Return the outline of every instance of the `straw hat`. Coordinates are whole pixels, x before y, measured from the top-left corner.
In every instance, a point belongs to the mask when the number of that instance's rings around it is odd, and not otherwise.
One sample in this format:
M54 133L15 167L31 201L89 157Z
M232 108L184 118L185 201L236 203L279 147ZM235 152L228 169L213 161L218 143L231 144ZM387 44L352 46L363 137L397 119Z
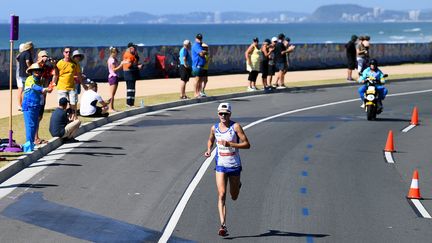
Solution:
M48 54L46 50L41 50L43 51L39 51L38 56L40 58L46 56L48 57Z
M36 63L34 63L26 70L27 74L31 74L33 72L31 71L38 70L43 70L43 68L38 65L40 64Z
M30 40L29 42L24 43L23 50L24 51L31 50L29 49L33 48L33 44Z

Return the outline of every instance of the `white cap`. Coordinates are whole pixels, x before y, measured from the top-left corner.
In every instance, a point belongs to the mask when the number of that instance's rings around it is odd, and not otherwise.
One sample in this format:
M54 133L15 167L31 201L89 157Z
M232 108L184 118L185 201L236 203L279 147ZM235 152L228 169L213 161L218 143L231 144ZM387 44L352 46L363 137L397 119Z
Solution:
M222 112L231 113L231 107L230 103L224 102L226 103L220 103L218 107L218 112Z
M192 43L188 40L184 40L183 45L188 45Z
M272 37L271 41L274 42L278 41L278 38L276 37Z

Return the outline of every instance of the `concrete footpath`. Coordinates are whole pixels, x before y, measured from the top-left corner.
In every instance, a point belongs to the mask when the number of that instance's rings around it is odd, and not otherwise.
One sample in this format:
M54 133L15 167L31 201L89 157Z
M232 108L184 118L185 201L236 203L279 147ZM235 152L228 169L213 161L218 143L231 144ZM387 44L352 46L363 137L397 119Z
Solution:
M154 79L137 81L136 88L136 97L164 94L178 93L180 98L179 90L180 88L180 78L171 78L169 79ZM288 72L286 76L286 84L288 87L294 83L304 81L340 79L341 83L346 82L346 68L341 69L316 70L310 71L296 71ZM247 74L230 75L210 76L206 90L224 88L245 86L245 91L248 84L247 79ZM409 64L393 66L384 66L379 68L384 72L390 75L389 80L391 80L392 75L432 73L432 63L430 64ZM0 118L9 117L9 90L0 90ZM47 96L47 101L46 108L52 108L57 106L57 94L55 90ZM99 84L98 91L104 99L109 98L109 84L104 82ZM126 93L125 82L120 82L115 98L126 98ZM13 90L12 98L13 106L12 104L13 115L23 114L17 110L18 105L17 100L16 90ZM187 84L187 91L192 91L194 81L190 80ZM261 79L260 75L256 84L261 85ZM139 105L138 100L135 105Z

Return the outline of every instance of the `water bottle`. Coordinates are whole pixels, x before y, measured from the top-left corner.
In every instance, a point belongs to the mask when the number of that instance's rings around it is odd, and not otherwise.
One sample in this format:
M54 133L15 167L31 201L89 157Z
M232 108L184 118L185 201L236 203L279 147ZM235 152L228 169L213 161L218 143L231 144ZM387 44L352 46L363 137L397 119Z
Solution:
M144 102L142 98L140 102L140 107L143 108L144 106Z

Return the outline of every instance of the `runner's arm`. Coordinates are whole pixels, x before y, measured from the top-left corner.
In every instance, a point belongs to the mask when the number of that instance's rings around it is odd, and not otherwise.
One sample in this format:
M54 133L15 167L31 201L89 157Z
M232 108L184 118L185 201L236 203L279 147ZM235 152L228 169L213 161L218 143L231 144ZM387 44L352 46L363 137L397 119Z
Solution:
M250 148L250 144L249 141L240 124L236 123L234 126L234 130L237 134L241 142L239 143L230 142L226 141L226 145L223 146L236 148L243 149L248 149Z
M204 154L205 157L210 157L211 151L212 148L215 140L214 130L214 126L212 126L210 130L210 133L209 138L207 144L207 149L205 153Z

